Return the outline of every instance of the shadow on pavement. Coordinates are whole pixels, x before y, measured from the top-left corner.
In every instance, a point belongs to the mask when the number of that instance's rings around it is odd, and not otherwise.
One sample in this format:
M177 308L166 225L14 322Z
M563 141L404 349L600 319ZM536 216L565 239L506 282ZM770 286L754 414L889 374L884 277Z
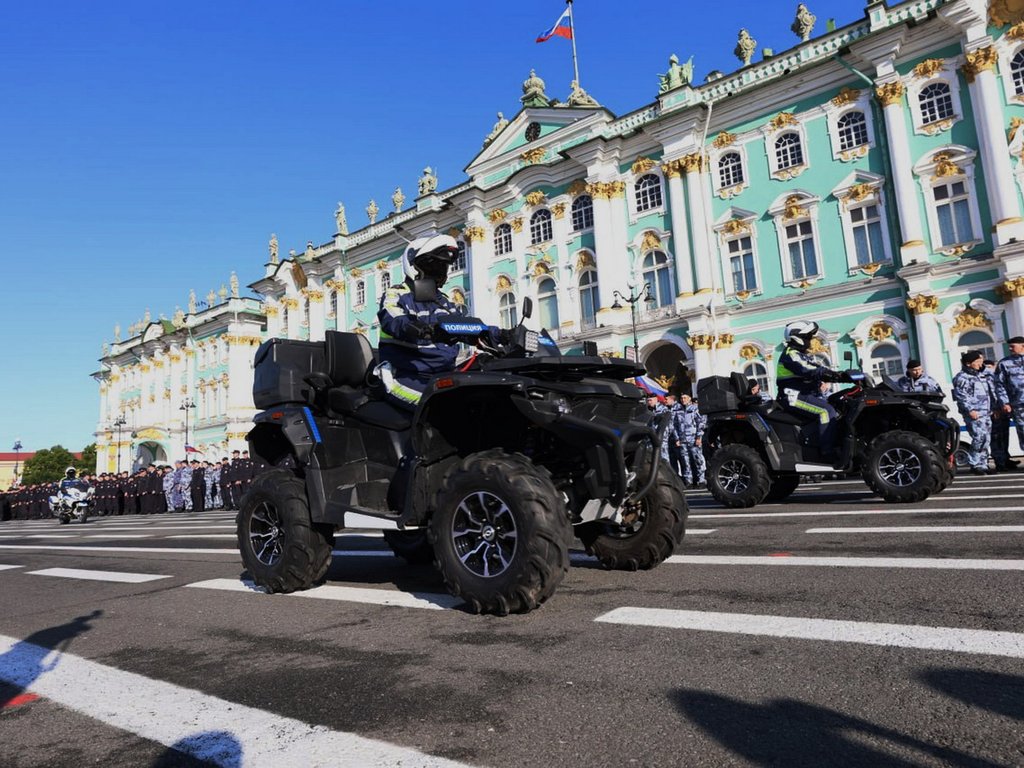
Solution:
M731 752L758 766L786 766L790 768L819 768L823 766L866 766L893 768L909 768L920 765L920 755L926 754L948 766L988 768L999 764L965 754L957 750L924 742L907 734L829 709L788 699L774 699L763 704L747 702L703 691L680 689L669 695L682 714Z
M222 768L241 768L243 761L243 748L235 736L227 731L209 731L195 734L174 743L151 764L151 768L195 768L213 765Z
M65 652L73 639L91 628L91 622L103 615L103 611L98 609L87 615L77 617L66 623L38 631L20 641L0 656L0 710L10 704L28 688L41 675L55 668L59 663L61 653ZM55 654L48 662L47 660L55 650Z
M1024 720L1024 676L1014 675L980 670L964 669L932 668L921 673L919 677L925 683L934 689L950 697L999 715L1019 720Z

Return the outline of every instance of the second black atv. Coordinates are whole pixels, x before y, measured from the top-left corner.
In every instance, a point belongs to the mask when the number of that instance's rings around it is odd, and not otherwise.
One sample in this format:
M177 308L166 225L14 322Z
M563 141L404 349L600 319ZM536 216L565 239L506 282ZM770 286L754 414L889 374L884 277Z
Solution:
M476 611L501 614L530 611L551 596L567 572L574 533L606 568L651 569L673 553L683 540L687 507L680 479L658 460L661 435L650 426L641 391L625 380L644 371L629 361L593 356L563 357L548 334L519 327L498 333L474 318L459 317L438 326L436 333L482 345L456 372L437 377L426 390L414 414L394 406L384 398L374 352L363 335L327 331L325 343L267 340L256 353L254 395L259 412L248 438L251 452L274 468L258 478L241 502L236 532L243 561L256 583L275 593L308 588L324 576L331 560L333 533L353 513L378 519L393 550L412 562L434 560L449 590Z
M875 383L865 374L855 370L843 372L844 382L854 385L827 398L839 415L839 456L829 462L820 453L817 421L796 416L774 403L765 406L757 396L747 396L747 378L736 372L730 377L709 377L698 382L698 407L708 420L703 441L709 492L726 507L741 508L785 499L798 487L801 475L832 475L856 471L873 491L888 502L918 502L944 490L953 481L960 427L937 394L899 392L890 381Z

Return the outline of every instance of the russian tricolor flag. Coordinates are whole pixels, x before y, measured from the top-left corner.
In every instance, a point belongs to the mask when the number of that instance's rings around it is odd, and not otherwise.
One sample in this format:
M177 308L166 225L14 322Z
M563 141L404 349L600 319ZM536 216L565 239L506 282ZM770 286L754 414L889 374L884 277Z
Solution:
M657 382L645 375L635 376L635 384L649 396L656 396L662 399L669 393L666 389L657 384Z
M573 39L573 33L570 9L566 9L551 28L536 38L537 43L545 42L554 36L558 36L568 39Z

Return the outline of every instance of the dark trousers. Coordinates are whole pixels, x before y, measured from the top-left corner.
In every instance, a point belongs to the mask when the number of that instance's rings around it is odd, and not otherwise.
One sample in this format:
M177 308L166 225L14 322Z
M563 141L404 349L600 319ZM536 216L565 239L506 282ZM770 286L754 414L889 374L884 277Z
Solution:
M190 488L190 493L192 504L192 512L201 512L205 511L205 482L204 484L192 485Z

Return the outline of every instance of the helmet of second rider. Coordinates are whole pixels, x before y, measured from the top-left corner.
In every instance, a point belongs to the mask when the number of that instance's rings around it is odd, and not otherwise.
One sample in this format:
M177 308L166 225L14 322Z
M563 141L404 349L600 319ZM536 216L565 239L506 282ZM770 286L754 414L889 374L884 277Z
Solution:
M424 298L416 297L420 300L429 300L443 286L447 279L449 266L453 263L458 254L458 246L456 240L449 235L433 235L416 239L408 245L403 254L403 267L408 283ZM427 283L432 283L433 289ZM426 295L428 289L431 295Z
M800 351L808 351L812 340L819 331L819 325L815 322L802 320L792 322L786 325L784 333L785 340L788 345L795 348Z
M77 471L74 467L68 467L65 471L65 478L71 480L76 478Z

